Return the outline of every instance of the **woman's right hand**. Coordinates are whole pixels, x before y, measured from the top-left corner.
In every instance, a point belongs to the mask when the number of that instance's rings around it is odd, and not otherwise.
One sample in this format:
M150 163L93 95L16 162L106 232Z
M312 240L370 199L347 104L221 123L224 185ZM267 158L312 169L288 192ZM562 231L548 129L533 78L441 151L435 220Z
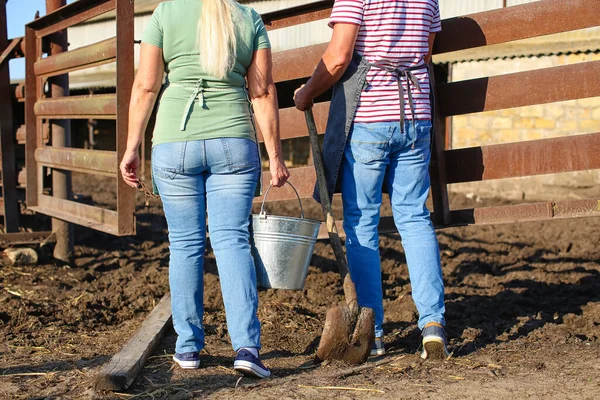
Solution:
M284 185L289 177L290 174L282 159L279 157L275 158L270 158L269 162L269 166L271 175L271 184L276 187L280 187Z
M127 150L124 155L119 168L123 179L130 187L137 188L139 185L139 178L137 175L141 163L138 151L137 149L132 151Z

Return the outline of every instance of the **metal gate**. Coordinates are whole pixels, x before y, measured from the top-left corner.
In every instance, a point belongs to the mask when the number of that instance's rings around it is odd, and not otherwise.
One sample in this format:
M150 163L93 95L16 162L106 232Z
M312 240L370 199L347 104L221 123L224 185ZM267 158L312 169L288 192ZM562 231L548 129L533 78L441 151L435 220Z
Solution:
M0 199L0 214L4 219L4 232L17 232L19 223L18 219L19 213L17 182L18 174L15 157L16 144L15 137L15 127L13 122L12 93L13 88L10 83L9 68L9 60L23 56L22 46L24 38L7 39L7 25L5 0L0 0L0 11L0 110L0 191L2 195Z
M135 234L134 202L136 193L119 179L117 166L126 146L129 97L133 80L133 0L79 0L26 26L26 85L27 203L29 208L47 215L117 235ZM431 169L434 210L432 218L437 227L510 222L600 215L599 199L550 202L451 211L448 201L447 184L479 181L600 168L600 133L452 150L446 150L446 119L451 116L583 98L600 96L600 60L576 64L465 81L438 84L435 121L436 133ZM544 0L537 2L444 20L434 48L434 54L463 50L596 26L600 26L600 8L597 0ZM303 114L292 107L293 90L311 75L327 44L320 44L274 54L274 75L280 99L281 129L283 140L308 136ZM116 177L118 210L107 210L53 197L44 193L43 176L51 168ZM76 118L117 119L117 152L46 147L43 141L43 120ZM52 99L43 93L47 78L115 61L117 65L117 95L80 96ZM42 58L43 40L60 30L116 9L117 37L76 50ZM262 15L268 29L272 30L326 18L330 15L333 0L326 0ZM302 198L310 198L315 180L314 168L309 166L291 169L291 177ZM315 103L314 112L319 132L324 133L329 105L328 100ZM273 194L267 201L293 200L293 191L284 188ZM391 217L382 217L380 231L395 231ZM271 178L265 173L265 182Z
M27 192L26 200L28 208L36 212L115 235L135 235L135 190L127 186L118 175L118 162L122 157L126 148L129 100L134 76L134 28L133 23L134 5L132 0L79 0L26 25L26 108L25 112L26 128ZM50 147L45 145L43 138L43 122L48 120L85 119L116 119L116 152L108 151ZM114 177L117 190L117 209L111 210L92 206L53 196L44 191L44 176L52 169L86 173ZM53 99L46 93L45 86L50 78L60 76L74 71L102 65L116 61L116 94L80 96L70 96ZM116 11L116 37L60 54L43 56L47 41L55 34L72 26L114 10Z

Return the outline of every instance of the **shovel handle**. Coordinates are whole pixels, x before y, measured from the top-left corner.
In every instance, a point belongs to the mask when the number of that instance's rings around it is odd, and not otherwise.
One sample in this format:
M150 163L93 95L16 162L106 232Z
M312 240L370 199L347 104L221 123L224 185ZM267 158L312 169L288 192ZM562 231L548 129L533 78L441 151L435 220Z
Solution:
M317 181L321 205L325 216L327 229L331 244L339 267L339 271L343 281L346 282L346 277L349 273L346 257L344 253L333 214L330 198L327 187L323 162L322 155L319 143L316 125L311 107L305 111L305 116L308 129L311 147L313 154L314 165L316 172ZM347 301L351 298L355 298L356 295L349 297L347 292L345 295ZM346 290L346 285L343 286Z

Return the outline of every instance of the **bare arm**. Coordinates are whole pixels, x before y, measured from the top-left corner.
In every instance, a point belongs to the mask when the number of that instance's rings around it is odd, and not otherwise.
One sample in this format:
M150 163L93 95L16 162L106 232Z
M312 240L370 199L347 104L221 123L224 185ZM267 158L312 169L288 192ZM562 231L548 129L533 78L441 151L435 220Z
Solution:
M327 48L313 74L305 86L296 92L295 97L296 107L301 110L305 110L311 107L314 99L316 97L323 93L333 86L342 76L346 70L352 58L355 43L360 26L354 24L340 23L334 24L332 38Z
M141 48L139 69L136 75L131 95L129 113L128 141L127 150L137 150L140 144L153 108L162 84L164 71L163 54L162 49L153 45L142 43Z
M139 69L136 75L131 96L129 110L129 119L127 148L120 167L123 178L127 184L133 187L138 187L138 179L137 173L140 163L138 149L147 126L153 108L162 84L164 70L163 53L161 48L150 44L142 43L141 48Z
M289 176L289 173L284 163L282 154L280 136L278 102L276 89L272 76L272 56L271 49L260 49L254 53L252 62L248 69L247 79L250 98L253 106L256 121L261 131L269 158L269 164L271 176L271 183L275 186L279 187L285 184Z

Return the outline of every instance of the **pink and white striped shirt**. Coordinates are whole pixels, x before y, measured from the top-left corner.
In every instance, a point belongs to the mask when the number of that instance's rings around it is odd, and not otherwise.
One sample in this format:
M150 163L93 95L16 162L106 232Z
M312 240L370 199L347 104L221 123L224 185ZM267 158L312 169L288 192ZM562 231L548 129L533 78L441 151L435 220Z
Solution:
M332 28L335 23L348 23L360 26L354 50L372 63L393 68L407 68L423 64L429 49L428 44L429 33L441 31L441 26L438 0L335 0L329 24ZM397 79L393 73L377 68L371 68L367 76L368 86L363 90L354 120L356 122L383 122L399 120L400 106ZM416 119L427 120L431 118L429 75L425 68L413 72L421 87L421 92L411 86ZM402 78L404 89L404 106L407 119L413 119L408 100L406 79Z

